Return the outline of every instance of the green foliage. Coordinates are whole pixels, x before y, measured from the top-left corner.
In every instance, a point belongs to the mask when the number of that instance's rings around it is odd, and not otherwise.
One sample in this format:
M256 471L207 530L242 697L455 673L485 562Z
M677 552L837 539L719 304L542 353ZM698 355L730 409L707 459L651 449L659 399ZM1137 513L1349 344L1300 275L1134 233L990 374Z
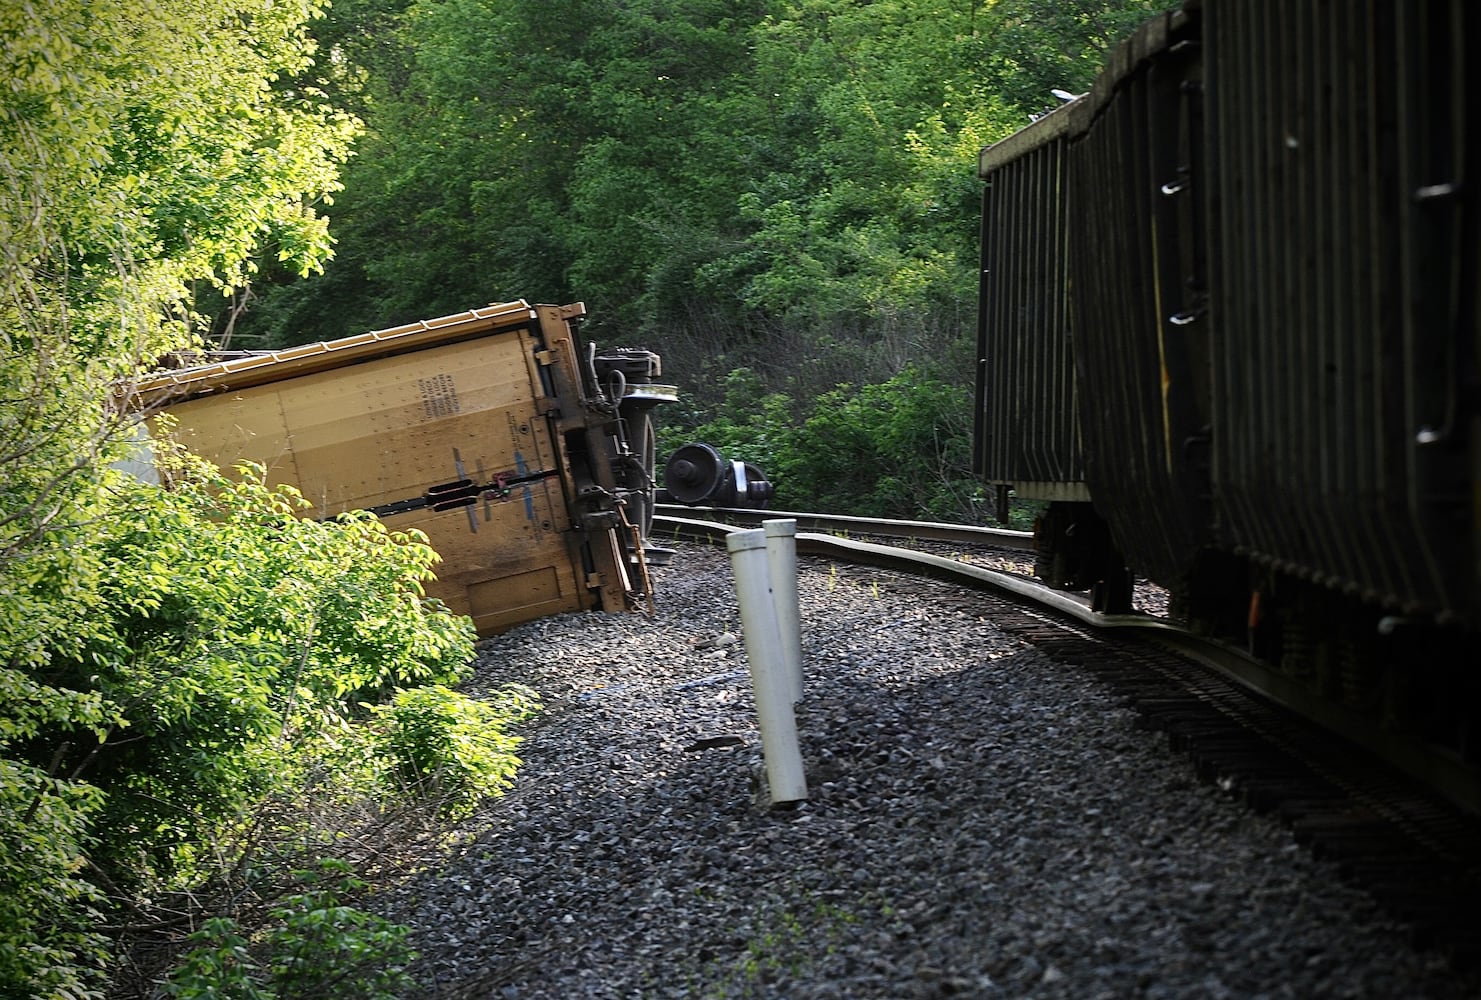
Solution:
M101 900L97 890L81 876L91 820L99 804L99 794L87 785L53 779L40 769L0 757L0 907L0 996L80 997L99 984L97 970L105 957L104 940L90 928Z
M701 414L690 414L690 421L683 421L682 415L659 426L657 444L660 455L672 452L691 440L702 441L715 447L723 456L751 462L770 475L780 456L788 451L794 431L793 402L786 394L767 391L763 378L752 368L737 368L720 378L717 388L721 395L707 419L696 419Z
M970 428L964 421L971 408L964 389L921 376L915 368L909 367L885 383L854 388L843 385L821 397L792 439L774 474L786 495L809 499L817 509L840 510L861 515L969 520L972 502L980 491L970 472Z
M483 798L507 789L519 761L514 754L521 740L506 733L507 726L534 713L539 708L533 690L510 686L491 699L474 699L436 684L398 692L389 704L374 709L378 722L374 744L401 789L414 798L436 802L442 815L457 819L471 814Z
M192 283L209 290L244 280L259 242L270 238L286 266L301 274L319 266L330 250L325 221L312 207L332 193L355 123L305 90L274 89L274 80L305 69L313 48L305 30L319 3L228 0L207 5L169 0L122 4L59 0L0 6L0 330L0 705L0 995L75 997L93 985L101 954L96 925L99 833L121 844L137 831L100 826L124 796L105 796L82 775L120 744L130 719L102 679L111 670L126 674L132 652L120 645L109 602L123 584L111 545L114 519L132 514L115 494L107 464L122 453L131 426L127 382L161 353L191 343Z
M725 379L725 399L712 419L684 429L666 429L661 443L670 449L692 438L715 445L727 458L749 461L763 469L777 486L776 506L783 509L823 510L853 515L936 519L972 522L981 518L982 490L970 471L970 428L965 421L970 408L966 390L909 367L885 382L857 387L842 384L807 402L804 419L797 421L793 401L783 394L767 393L754 370L736 369Z
M430 577L436 556L421 537L392 532L364 513L322 522L295 517L306 504L292 489L266 487L261 468L242 468L234 479L182 454L166 461L170 490L120 478L111 485L113 513L97 530L96 541L109 573L101 582L91 637L74 657L53 657L48 676L53 687L99 697L115 718L108 731L57 750L63 735L44 731L27 745L54 756L52 766L85 778L107 793L99 854L117 866L114 881L143 885L199 877L193 859L222 829L295 776L294 758L301 744L347 719L358 701L375 699L401 686L457 680L472 654L472 625L422 600L420 582Z
M38 667L52 644L75 644L86 637L99 565L86 535L101 512L101 474L128 430L127 393L118 389L140 367L191 339L186 319L190 282L221 283L241 279L257 241L272 233L298 271L317 267L329 250L323 222L307 204L333 190L335 165L346 156L352 123L303 94L272 92L271 80L303 66L311 49L303 27L318 7L312 3L267 4L245 0L207 5L174 3L100 5L83 0L0 6L0 76L7 93L0 105L0 354L0 592L0 646L14 657L13 667Z
M1056 88L1075 93L1085 92L1115 46L1155 11L1175 8L1181 4L1157 0L996 0L986 30L975 40L981 60L984 85L1026 113L1044 112L1059 104L1050 91Z
M332 746L368 747L378 731L353 722L363 702L393 698L385 717L442 746L413 746L453 806L503 787L516 762L499 727L524 709L514 700L486 706L434 685L423 697L409 685L451 683L463 677L473 650L472 624L421 597L437 557L419 536L390 532L369 514L319 522L295 516L307 504L288 487L268 488L260 468L243 468L233 477L157 443L169 490L113 473L87 543L100 572L82 638L37 647L44 670L0 669L6 709L0 719L0 823L5 831L0 862L0 993L80 990L92 981L103 946L92 926L104 901L83 876L100 872L117 905L195 888L223 876L252 845L241 837L317 836L298 829L293 810L271 808L295 800L310 771L333 763ZM223 923L212 947L195 954L190 968L219 981L220 995L253 996L254 981ZM331 931L377 940L383 929L326 903L286 922L303 944ZM334 773L362 782L338 794L376 795L370 775L345 767ZM404 791L392 783L380 792L388 801Z
M976 152L1054 103L1050 88L1082 88L1115 33L1148 13L1149 0L1093 0L1064 13L1042 0L960 4L931 0L880 0L866 5L813 0L782 5L755 0L645 0L617 5L578 0L359 0L330 14L318 31L359 80L349 98L369 125L339 205L345 254L319 279L268 294L247 325L277 344L352 333L361 320L386 324L493 298L587 299L606 338L723 326L726 336L750 337L770 324L884 323L945 308L952 315L976 294ZM1027 90L1010 92L1005 82L1026 65L1036 74Z
M273 239L281 258L303 274L318 266L330 252L326 223L310 206L331 193L356 123L321 103L314 91L273 91L272 81L305 69L314 51L305 26L322 6L313 0L272 4L251 0L225 0L210 5L167 3L99 5L83 0L59 0L45 4L7 5L0 14L0 75L10 91L0 110L0 169L13 207L0 215L0 239L10 291L0 302L8 335L44 323L50 347L67 340L93 359L129 366L170 345L184 328L160 322L162 305L180 314L189 281L238 284L253 270L254 251L265 238ZM21 318L15 311L26 301L44 315Z
M411 929L350 906L339 905L332 894L317 892L289 898L273 915L284 923L280 931L272 935L269 944L273 958L272 971L279 998L312 998L328 996L374 1000L397 997L401 990L412 985L402 968L414 955L405 941Z
M193 946L172 976L169 988L171 995L192 1000L273 1000L275 993L260 986L256 978L261 970L250 954L249 942L233 919L226 917L215 917L207 920L186 939Z
M313 889L287 898L271 912L272 921L259 935L261 941L255 947L235 920L223 916L209 919L187 939L192 946L170 977L168 995L185 1000L311 1000L330 996L347 1000L391 1000L415 985L404 968L415 957L406 940L410 929L341 902L343 895L363 890L364 884L352 878L340 878L337 887ZM321 866L324 875L343 873L348 869L341 863L326 860Z
M930 0L891 0L862 6L815 0L769 18L757 28L756 59L759 83L788 114L779 137L793 152L785 166L738 192L738 209L755 227L744 248L709 267L729 271L747 303L798 322L827 322L837 317L883 317L922 310L974 294L976 191L973 166L978 149L1025 122L978 82L977 22L988 18L973 5L944 4Z

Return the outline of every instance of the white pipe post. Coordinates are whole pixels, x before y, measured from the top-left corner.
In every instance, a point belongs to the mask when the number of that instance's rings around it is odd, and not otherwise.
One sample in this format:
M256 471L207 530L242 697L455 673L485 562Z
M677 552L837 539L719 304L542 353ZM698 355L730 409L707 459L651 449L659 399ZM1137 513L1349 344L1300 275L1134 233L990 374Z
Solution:
M797 576L796 539L797 523L795 519L769 519L762 522L766 540L770 586L777 619L784 661L791 689L791 699L794 704L802 702L804 682L800 648L800 607Z
M735 577L745 639L746 652L760 726L770 798L773 804L807 799L807 791L781 642L770 587L764 528L730 533L726 541Z

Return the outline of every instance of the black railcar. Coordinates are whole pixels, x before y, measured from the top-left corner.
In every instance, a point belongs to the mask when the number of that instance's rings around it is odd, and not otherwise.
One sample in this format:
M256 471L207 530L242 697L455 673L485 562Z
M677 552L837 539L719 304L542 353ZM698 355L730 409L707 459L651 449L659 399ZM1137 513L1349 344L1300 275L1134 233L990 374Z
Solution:
M1129 606L1131 570L1166 587L1191 623L1248 645L1312 693L1387 725L1414 728L1474 761L1481 749L1481 406L1477 179L1477 102L1481 11L1466 0L1373 0L1336 4L1307 0L1194 0L1151 20L1116 50L1091 91L982 153L983 200L976 469L991 484L1050 502L1040 524L1040 573L1057 585L1093 589L1107 611Z

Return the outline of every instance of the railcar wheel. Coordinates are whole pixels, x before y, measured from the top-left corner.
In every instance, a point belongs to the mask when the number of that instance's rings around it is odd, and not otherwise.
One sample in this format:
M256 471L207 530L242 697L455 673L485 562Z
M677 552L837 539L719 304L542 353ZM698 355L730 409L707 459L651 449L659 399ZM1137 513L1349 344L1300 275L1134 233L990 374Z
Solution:
M654 495L656 467L656 440L651 411L645 409L632 417L630 438L634 443L634 456L641 471L641 481L635 502L638 514L636 521L641 537L646 541L651 535L654 506Z
M634 490L632 503L636 513L633 523L638 528L643 557L649 565L657 566L668 565L676 551L654 544L651 538L655 502L657 453L655 428L651 408L644 408L630 417L629 437L634 452L633 459L637 464L641 481Z

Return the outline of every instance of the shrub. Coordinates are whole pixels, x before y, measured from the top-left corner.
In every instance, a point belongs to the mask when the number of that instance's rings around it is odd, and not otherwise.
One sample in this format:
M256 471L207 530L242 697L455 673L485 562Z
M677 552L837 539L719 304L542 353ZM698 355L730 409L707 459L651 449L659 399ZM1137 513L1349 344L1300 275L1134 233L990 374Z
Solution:
M406 940L411 929L341 902L342 895L363 890L364 883L344 876L348 866L331 860L322 863L320 876L341 875L336 888L317 888L289 897L272 910L270 924L259 932L260 943L255 947L235 920L223 916L209 919L188 938L192 947L169 978L168 994L182 1000L314 1000L331 996L340 1000L390 1000L414 984L404 967L416 957Z
M776 470L779 494L861 516L971 520L982 491L970 471L970 396L966 389L924 376L909 366L884 383L860 387L841 386L819 398L805 422L789 438L789 446Z
M321 522L296 517L304 502L292 490L267 486L261 469L245 468L235 480L190 457L165 453L159 458L172 486L167 490L120 475L104 476L95 518L68 551L73 564L90 567L92 596L73 605L74 629L50 623L0 667L0 996L87 996L106 957L99 913L106 907L140 925L155 923L151 912L196 919L229 898L269 899L284 891L282 874L296 851L319 851L335 831L312 830L300 803L308 774L323 770L327 746L354 733L362 707L417 684L452 684L465 675L474 648L471 622L422 597L437 557L420 536L392 532L368 514ZM362 769L343 798L375 796Z
M295 781L302 769L302 751L324 730L345 721L359 702L376 700L403 686L456 681L465 670L474 649L471 622L423 600L420 581L430 576L436 556L421 537L388 531L374 516L359 514L324 522L296 518L304 503L293 489L268 487L261 468L245 468L232 480L201 462L177 455L164 458L171 489L120 480L115 484L116 514L97 536L106 572L93 637L75 659L54 657L49 677L53 685L98 694L117 719L94 739L74 740L65 749L60 734L45 731L30 746L35 763L57 754L63 768L108 793L100 817L99 855L120 885L173 887L201 877L194 859L258 801Z
M506 789L520 760L514 755L520 740L505 731L510 724L533 713L538 707L533 690L516 686L506 687L495 700L477 700L435 684L399 692L390 704L373 709L378 719L376 746L403 793L416 799L435 801L443 815L458 819L471 813L483 798Z
M96 790L76 783L56 781L37 768L0 758L0 897L0 997L87 997L90 986L97 984L97 969L103 959L105 942L90 926L96 918L95 906L101 902L98 891L81 876L90 820L100 802Z

